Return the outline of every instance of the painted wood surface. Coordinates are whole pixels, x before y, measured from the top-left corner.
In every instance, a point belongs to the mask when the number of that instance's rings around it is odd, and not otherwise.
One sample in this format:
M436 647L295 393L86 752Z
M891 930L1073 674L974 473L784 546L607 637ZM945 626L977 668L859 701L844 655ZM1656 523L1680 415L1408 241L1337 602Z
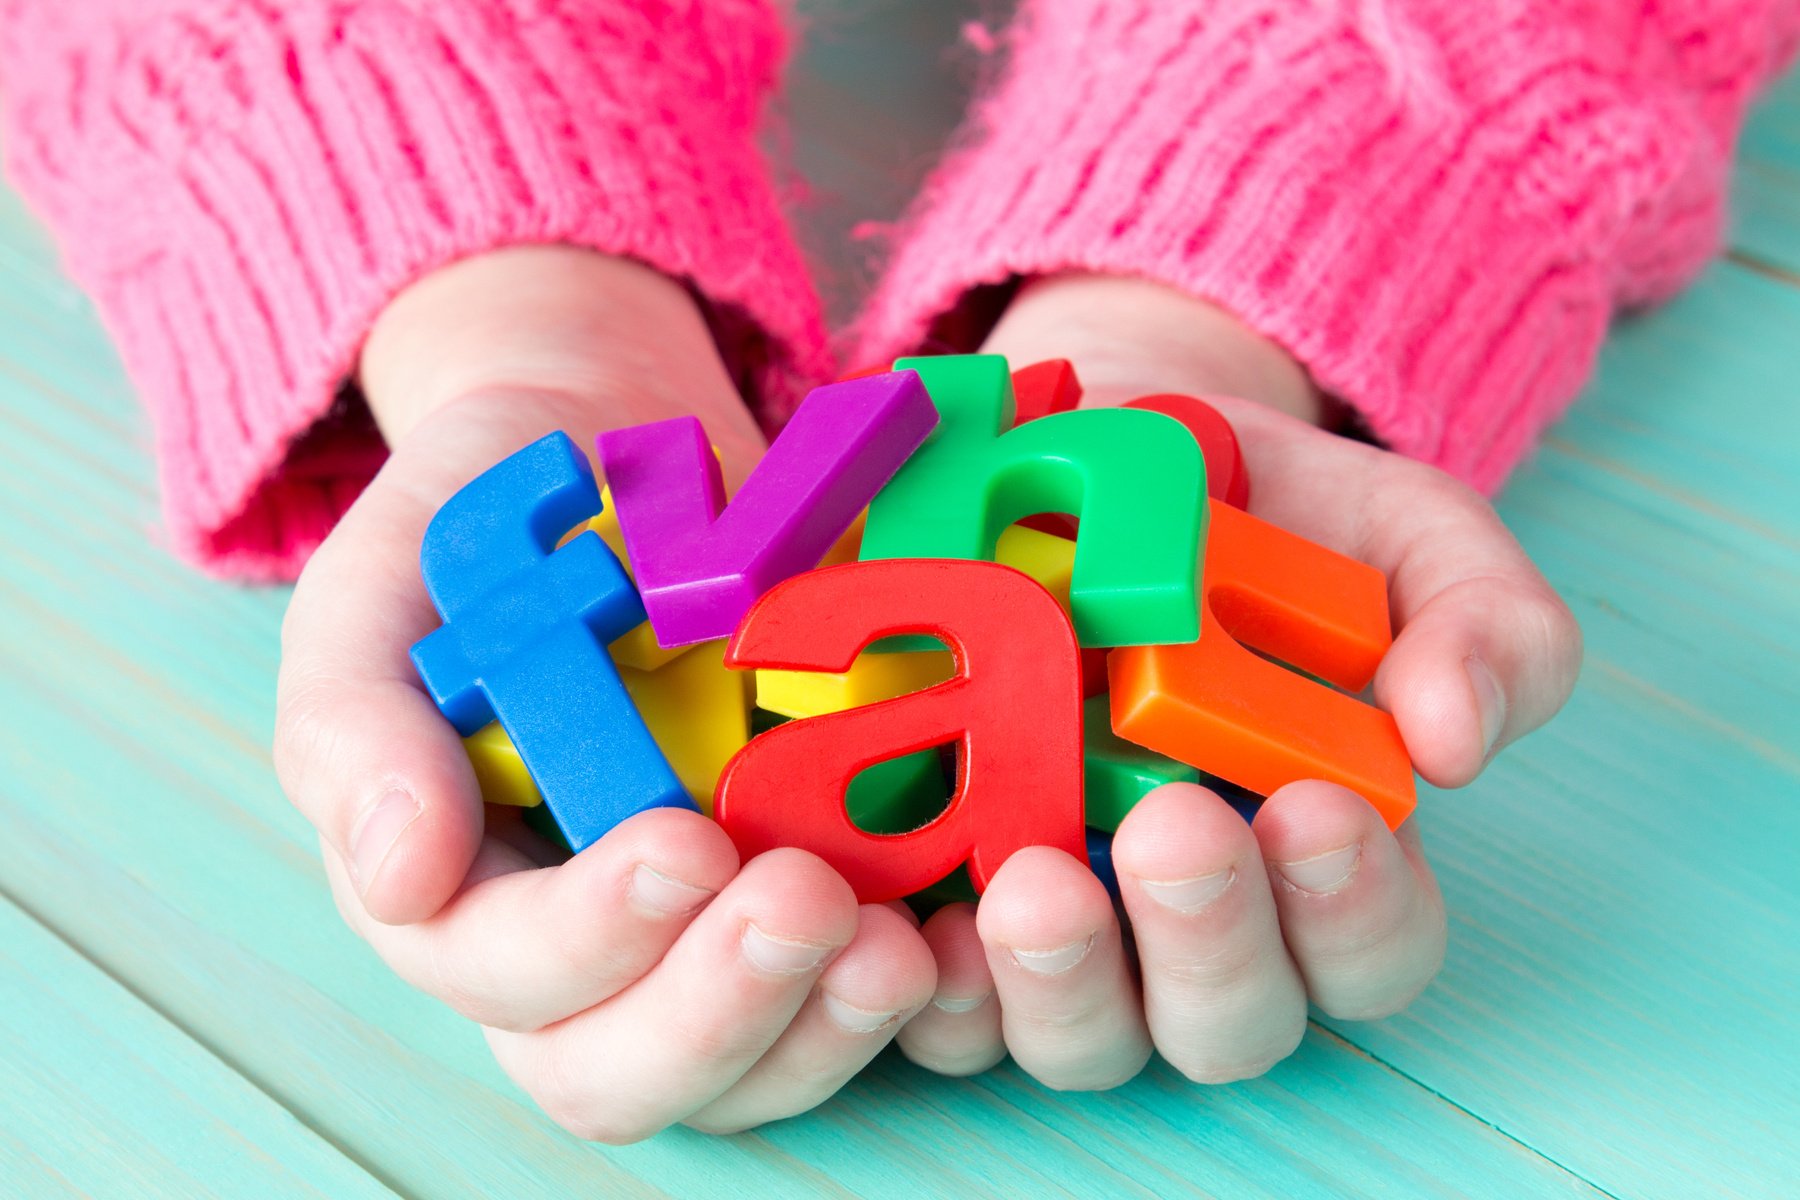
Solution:
M1197 1090L1163 1067L1106 1096L1058 1096L1007 1066L975 1081L941 1081L889 1055L819 1113L728 1140L675 1132L621 1151L584 1145L554 1130L498 1073L473 1027L397 982L337 920L308 831L274 786L267 755L282 591L229 588L184 571L161 547L148 434L102 331L13 196L0 201L0 824L0 1195L136 1194L493 1196L1058 1194L1271 1196L1789 1196L1800 1193L1800 1042L1791 1011L1800 971L1800 279L1800 140L1800 87L1789 81L1746 133L1733 253L1675 304L1621 326L1588 393L1506 492L1500 510L1583 619L1590 661L1570 710L1463 792L1426 795L1419 818L1452 907L1452 953L1443 978L1408 1012L1386 1022L1315 1024L1299 1054L1259 1082ZM815 3L814 41L793 82L798 157L815 179L812 233L843 296L867 279L852 214L890 218L949 120L973 56L945 48L970 6L948 6L925 20L885 0L854 17Z
M1740 144L1733 207L1733 246L1746 261L1773 266L1800 275L1800 71L1790 71L1766 96L1748 124Z
M182 1193L311 1195L333 1200L393 1194L249 1082L12 904L0 899L0 1079L5 1081L4 1123L0 1123L0 1174L9 1193L159 1197Z

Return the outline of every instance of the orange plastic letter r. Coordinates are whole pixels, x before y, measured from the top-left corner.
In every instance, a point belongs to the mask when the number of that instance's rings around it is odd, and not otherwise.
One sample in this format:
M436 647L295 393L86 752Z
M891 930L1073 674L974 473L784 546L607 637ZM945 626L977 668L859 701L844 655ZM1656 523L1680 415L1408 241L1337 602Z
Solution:
M1119 648L1109 654L1114 729L1121 737L1265 795L1289 782L1316 777L1345 785L1363 796L1397 829L1417 802L1411 763L1392 715L1258 657L1255 650L1353 691L1367 685L1392 641L1384 578L1379 571L1214 500L1204 564L1201 637L1190 644Z

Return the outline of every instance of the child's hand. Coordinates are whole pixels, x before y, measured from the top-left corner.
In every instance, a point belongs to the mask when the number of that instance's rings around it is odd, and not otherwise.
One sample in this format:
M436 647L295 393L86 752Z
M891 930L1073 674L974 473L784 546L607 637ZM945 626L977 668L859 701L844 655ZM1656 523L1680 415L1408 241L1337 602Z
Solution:
M1370 1019L1400 1010L1435 976L1445 948L1445 910L1410 821L1393 835L1365 801L1342 787L1311 780L1280 789L1249 826L1210 790L1171 784L1146 797L1123 822L1112 848L1142 970L1134 975L1109 898L1087 867L1049 848L1017 853L995 876L977 908L961 904L936 913L923 930L940 966L936 1000L899 1035L910 1058L949 1074L980 1071L1006 1054L1053 1088L1107 1088L1132 1077L1154 1048L1191 1079L1217 1083L1258 1075L1291 1052L1303 1034L1308 999L1332 1016ZM1374 683L1375 699L1395 716L1417 770L1433 784L1455 787L1471 781L1498 747L1545 722L1567 698L1578 670L1581 636L1570 614L1482 498L1437 470L1312 427L1324 407L1295 361L1217 309L1149 282L1093 276L1056 278L1025 288L985 347L1018 363L1069 357L1087 389L1084 404L1107 405L1155 392L1242 396L1262 403L1213 401L1237 429L1249 471L1254 514L1386 572L1397 638Z
M544 846L505 813L489 821L458 737L422 690L407 656L411 644L439 624L419 579L418 552L427 521L457 488L508 454L556 428L588 445L597 430L696 412L721 450L729 480L742 480L763 442L727 377L695 304L681 287L645 267L579 250L545 247L503 251L446 268L403 293L380 317L361 359L361 383L394 455L304 571L284 625L275 760L287 793L318 829L330 882L344 917L406 979L484 1025L500 1064L559 1122L584 1137L623 1143L679 1121L710 1130L738 1129L813 1107L854 1075L934 992L934 962L910 918L887 906L857 906L848 886L816 857L795 850L770 853L742 866L727 835L699 814L664 809L637 816L564 865L545 867Z

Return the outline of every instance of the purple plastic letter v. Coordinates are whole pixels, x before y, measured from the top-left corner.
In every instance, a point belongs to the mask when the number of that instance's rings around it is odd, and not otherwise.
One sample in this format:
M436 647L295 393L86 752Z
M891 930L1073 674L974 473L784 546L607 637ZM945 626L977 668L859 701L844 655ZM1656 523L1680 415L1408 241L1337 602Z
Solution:
M699 419L689 416L602 433L597 446L643 604L660 645L674 647L728 636L758 596L787 577L810 569L936 426L938 414L916 372L903 371L849 380L816 389L804 400L732 502L725 504L721 474Z

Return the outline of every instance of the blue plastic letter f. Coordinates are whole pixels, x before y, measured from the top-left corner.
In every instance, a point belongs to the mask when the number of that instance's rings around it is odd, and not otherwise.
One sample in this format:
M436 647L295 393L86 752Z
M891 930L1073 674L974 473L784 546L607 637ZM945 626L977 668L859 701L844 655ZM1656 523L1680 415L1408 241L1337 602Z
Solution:
M445 624L412 646L412 661L435 703L464 737L496 718L509 735L571 847L578 852L630 815L653 807L695 807L641 720L605 647L646 618L639 596L614 553L591 531L555 548L562 534L601 511L600 495L590 466L566 435L557 431L510 456L458 491L434 516L423 538L420 560L425 586Z

